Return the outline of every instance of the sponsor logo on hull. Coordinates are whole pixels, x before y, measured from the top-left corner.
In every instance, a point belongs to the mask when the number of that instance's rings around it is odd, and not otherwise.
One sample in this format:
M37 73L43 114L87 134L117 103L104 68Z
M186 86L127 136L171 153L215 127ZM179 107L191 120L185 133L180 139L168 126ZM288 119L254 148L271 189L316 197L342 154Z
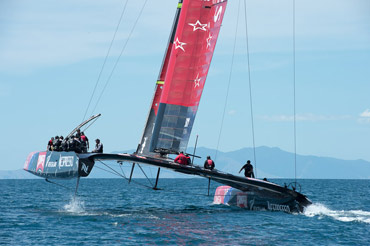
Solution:
M88 166L83 163L81 169L81 171L84 171L87 175L88 173Z
M268 202L267 203L268 210L273 211L281 211L290 213L290 207L288 205L276 204Z
M46 159L46 163L45 166L49 168L55 168L57 164L57 162L55 161L50 161L51 157L51 155L48 155Z
M73 167L74 160L74 156L61 156L59 160L59 169L63 168L64 167Z
M38 158L36 167L36 171L37 173L40 169L42 173L44 171L44 167L46 156L46 152L40 152Z

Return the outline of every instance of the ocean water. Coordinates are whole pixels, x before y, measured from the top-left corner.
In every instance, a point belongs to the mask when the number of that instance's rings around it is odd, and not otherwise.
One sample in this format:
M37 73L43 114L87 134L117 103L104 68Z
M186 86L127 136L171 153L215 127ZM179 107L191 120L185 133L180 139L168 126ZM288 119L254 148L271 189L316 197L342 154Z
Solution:
M289 214L281 212L257 211L250 211L239 208L213 204L213 193L218 184L212 183L211 196L206 196L208 181L204 179L161 179L158 186L164 189L157 191L146 188L147 180L137 179L129 185L125 179L81 179L77 198L73 198L76 180L59 183L71 189L48 183L41 179L33 180L0 180L0 245L173 245L370 245L370 180L299 180L303 192L315 203L303 214ZM280 185L291 180L273 180Z

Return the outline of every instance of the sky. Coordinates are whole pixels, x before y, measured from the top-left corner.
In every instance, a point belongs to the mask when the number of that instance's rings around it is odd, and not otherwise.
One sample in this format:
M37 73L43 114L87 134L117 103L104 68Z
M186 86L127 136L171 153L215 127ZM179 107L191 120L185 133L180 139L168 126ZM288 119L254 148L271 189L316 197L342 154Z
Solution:
M1 155L0 170L13 170L21 168L29 152L44 150L51 136L66 135L82 121L126 1L122 0L99 1L95 0L65 1L47 0L0 0L0 109ZM370 161L370 0L295 0L295 46L296 144L297 154L325 156L349 160L362 159ZM148 1L130 37L130 32L145 0L129 0L105 66L102 72L88 115L101 112L102 116L86 133L92 143L95 138L101 138L106 152L135 149L140 140L177 6L177 0ZM255 146L277 147L294 153L293 26L292 0L247 0L248 34L255 142ZM218 150L229 151L253 146L243 1L229 1L188 147L194 146L196 134L200 136L197 145L216 149L220 138ZM129 35L130 38L98 104L96 102ZM221 134L220 130L229 80L230 87ZM234 59L232 68L233 47L236 35L236 43Z

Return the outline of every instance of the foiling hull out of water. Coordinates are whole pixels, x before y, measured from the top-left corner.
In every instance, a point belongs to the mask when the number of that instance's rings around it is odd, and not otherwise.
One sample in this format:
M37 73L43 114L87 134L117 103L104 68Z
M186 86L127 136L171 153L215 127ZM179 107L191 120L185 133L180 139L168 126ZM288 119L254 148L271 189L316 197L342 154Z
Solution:
M94 163L87 160L82 161L78 154L74 152L67 152L45 151L38 152L34 152L30 153L24 165L24 170L25 170L37 176L48 179L70 179L80 177L86 177L91 171L93 167Z
M214 204L223 204L231 206L235 206L251 210L259 211L263 210L272 211L280 211L290 213L303 212L306 206L312 203L308 200L300 202L294 197L288 195L272 193L265 190L259 190L257 189L243 192L230 186L219 186L216 190L214 197Z

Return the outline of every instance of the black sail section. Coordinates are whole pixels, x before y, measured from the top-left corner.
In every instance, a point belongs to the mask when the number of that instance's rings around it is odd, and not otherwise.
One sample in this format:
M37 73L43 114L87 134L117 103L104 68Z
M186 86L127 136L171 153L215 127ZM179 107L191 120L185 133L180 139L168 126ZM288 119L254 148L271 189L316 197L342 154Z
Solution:
M156 123L161 126L161 131L154 131L151 146L160 146L161 149L167 149L171 153L176 153L179 151L186 151L187 145L193 125L194 120L196 111L191 107L186 107L178 105L164 104L161 103L157 114L165 117L158 117ZM158 148L152 148L152 151L158 150Z

